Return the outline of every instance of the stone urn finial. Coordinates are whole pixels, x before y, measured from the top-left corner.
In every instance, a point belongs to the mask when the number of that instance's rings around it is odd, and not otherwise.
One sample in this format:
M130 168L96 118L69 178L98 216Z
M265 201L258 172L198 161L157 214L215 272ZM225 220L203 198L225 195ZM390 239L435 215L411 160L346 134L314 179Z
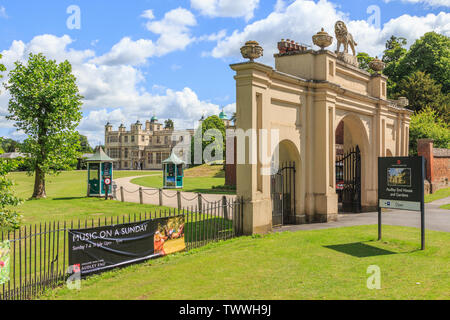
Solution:
M260 58L263 54L263 48L261 47L257 41L247 41L243 47L241 49L241 53L243 57L243 58L248 59L252 62L256 59Z
M312 37L313 41L314 44L319 47L323 50L331 45L333 41L333 37L328 34L328 33L324 31L324 28L322 28L321 31Z
M385 63L382 61L377 58L379 57L377 57L369 63L369 67L378 74L383 71L385 67Z

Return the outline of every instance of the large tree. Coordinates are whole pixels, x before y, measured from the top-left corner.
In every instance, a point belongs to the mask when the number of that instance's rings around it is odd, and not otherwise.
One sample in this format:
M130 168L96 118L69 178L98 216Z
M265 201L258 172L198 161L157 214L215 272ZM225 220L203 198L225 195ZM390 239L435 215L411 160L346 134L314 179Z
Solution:
M202 145L202 154L208 146L209 147L212 148L212 156L214 156L221 152L225 159L226 135L226 129L224 123L218 116L214 115L202 121L201 127L198 128L192 140L191 148L191 152L192 164L199 164L195 162L195 149L194 145L197 143ZM221 134L221 141L216 141L215 135ZM202 158L202 163L205 163L207 159Z
M46 174L56 174L63 170L70 169L78 156L79 142L79 135L75 130L82 117L81 111L82 99L76 84L76 79L72 72L72 66L67 60L59 64L53 60L48 60L41 54L30 54L27 65L16 61L15 68L9 75L9 83L4 86L9 90L11 97L8 108L10 114L7 118L15 122L17 129L22 131L28 136L23 145L21 151L30 155L25 161L28 162L29 174L35 173L35 181L33 198L46 198L45 180Z
M384 54L382 60L386 65L386 66L383 72L385 75L389 77L388 82L388 94L391 99L396 90L397 84L401 79L402 75L398 74L398 67L400 60L404 57L408 50L404 47L408 44L406 38L391 36L391 38L386 42Z
M410 49L399 62L397 72L399 77L403 78L417 71L421 71L428 74L438 83L442 85L442 92L447 95L450 91L450 37L433 32L428 32L413 44Z
M448 102L448 98L442 92L442 86L434 81L429 74L427 74L421 71L417 71L401 80L397 85L397 93L396 97L402 96L408 98L410 104L408 108L414 111L418 112L428 107L429 107L436 111L438 115L442 117L445 121L449 121L450 113Z

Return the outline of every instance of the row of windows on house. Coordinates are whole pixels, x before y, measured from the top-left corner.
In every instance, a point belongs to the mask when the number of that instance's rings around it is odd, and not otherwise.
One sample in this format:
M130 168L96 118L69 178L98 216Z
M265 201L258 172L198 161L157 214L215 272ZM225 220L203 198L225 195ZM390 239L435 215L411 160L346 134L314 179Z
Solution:
M148 152L147 155L147 160L149 164L161 164L163 160L167 159L169 157L169 153L152 152ZM110 149L109 151L108 149L108 154L111 158L116 159L122 159L120 150L114 149ZM131 154L132 157L143 158L145 157L145 152L143 151L132 151ZM128 149L124 149L123 159L128 159L130 154ZM183 157L183 151L179 151L179 156Z
M129 141L132 143L136 142L136 136L119 136L121 137L115 136L109 136L111 137L107 137L107 143L115 143L119 142L122 143L122 137L124 142L124 143L128 143ZM168 144L169 142L169 136L164 136L164 144ZM178 140L176 136L175 138L175 142L177 140L181 142L185 141L184 140L184 136L180 136ZM159 144L161 143L161 136L156 136L156 143ZM141 137L141 141L145 143L146 137L147 136L142 135ZM149 142L153 144L153 137L149 137Z

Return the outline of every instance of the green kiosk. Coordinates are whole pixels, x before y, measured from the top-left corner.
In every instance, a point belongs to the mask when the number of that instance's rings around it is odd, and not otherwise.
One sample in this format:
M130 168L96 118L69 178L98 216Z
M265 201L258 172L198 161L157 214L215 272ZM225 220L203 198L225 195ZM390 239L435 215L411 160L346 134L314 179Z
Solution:
M163 162L164 175L163 176L163 185L165 189L183 189L184 168L185 162L179 159L173 152L170 157Z
M88 197L102 197L106 196L107 187L108 189L108 194L112 194L113 168L113 163L115 160L110 158L103 150L100 146L94 155L86 160L88 173Z

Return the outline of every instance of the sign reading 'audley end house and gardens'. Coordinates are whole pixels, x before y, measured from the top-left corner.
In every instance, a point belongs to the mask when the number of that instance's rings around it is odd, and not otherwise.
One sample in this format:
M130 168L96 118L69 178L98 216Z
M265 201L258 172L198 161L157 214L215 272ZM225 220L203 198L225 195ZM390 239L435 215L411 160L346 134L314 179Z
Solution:
M379 207L384 208L417 211L421 211L421 204L423 200L423 186L424 180L423 171L424 161L422 157L389 157L387 158L379 158Z
M381 240L382 234L381 228L382 222L382 208L415 211L421 212L421 249L425 250L425 218L424 195L425 161L423 157L388 157L386 158L379 158L378 163L378 199L379 203L378 218L378 226L379 240Z

